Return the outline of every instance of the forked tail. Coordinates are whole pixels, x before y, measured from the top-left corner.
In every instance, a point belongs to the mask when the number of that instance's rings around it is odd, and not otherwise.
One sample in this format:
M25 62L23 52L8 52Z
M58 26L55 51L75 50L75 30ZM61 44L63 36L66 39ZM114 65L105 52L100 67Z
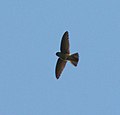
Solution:
M75 66L77 66L79 59L79 54L77 53L73 53L75 54L70 55L68 58L69 61Z

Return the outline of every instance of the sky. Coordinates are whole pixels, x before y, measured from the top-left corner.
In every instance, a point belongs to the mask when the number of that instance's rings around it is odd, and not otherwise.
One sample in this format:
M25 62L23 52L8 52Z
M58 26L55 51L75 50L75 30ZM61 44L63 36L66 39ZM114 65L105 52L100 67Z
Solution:
M0 115L120 115L120 1L118 0L1 0L0 3ZM69 31L70 50L72 54L78 52L80 60L77 67L68 62L58 81L55 77L55 68L58 57L54 54L60 50L60 41L65 31Z

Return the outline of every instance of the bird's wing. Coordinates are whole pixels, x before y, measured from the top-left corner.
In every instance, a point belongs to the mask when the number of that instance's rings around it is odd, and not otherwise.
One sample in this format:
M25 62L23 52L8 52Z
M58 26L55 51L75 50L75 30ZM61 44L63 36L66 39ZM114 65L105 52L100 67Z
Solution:
M64 61L59 58L57 61L55 72L57 80L59 78L65 66L67 61Z
M61 42L61 44L60 49L62 53L66 53L69 54L70 53L69 46L69 38L68 31L66 31L63 36Z

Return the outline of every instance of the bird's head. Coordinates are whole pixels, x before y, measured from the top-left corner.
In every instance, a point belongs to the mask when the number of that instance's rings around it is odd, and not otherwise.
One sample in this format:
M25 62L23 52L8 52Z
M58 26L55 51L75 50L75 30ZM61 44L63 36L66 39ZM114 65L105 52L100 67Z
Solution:
M60 52L58 52L55 54L59 57L60 56Z

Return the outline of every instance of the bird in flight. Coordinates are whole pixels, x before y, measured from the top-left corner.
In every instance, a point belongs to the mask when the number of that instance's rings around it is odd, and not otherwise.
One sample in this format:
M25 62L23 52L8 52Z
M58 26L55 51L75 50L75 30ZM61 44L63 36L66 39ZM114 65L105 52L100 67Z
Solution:
M79 54L78 53L70 54L69 43L69 38L68 31L66 31L63 35L62 37L60 49L60 52L58 52L55 54L59 57L57 61L55 72L56 77L58 80L67 62L68 61L69 61L75 66L77 66L79 59Z

